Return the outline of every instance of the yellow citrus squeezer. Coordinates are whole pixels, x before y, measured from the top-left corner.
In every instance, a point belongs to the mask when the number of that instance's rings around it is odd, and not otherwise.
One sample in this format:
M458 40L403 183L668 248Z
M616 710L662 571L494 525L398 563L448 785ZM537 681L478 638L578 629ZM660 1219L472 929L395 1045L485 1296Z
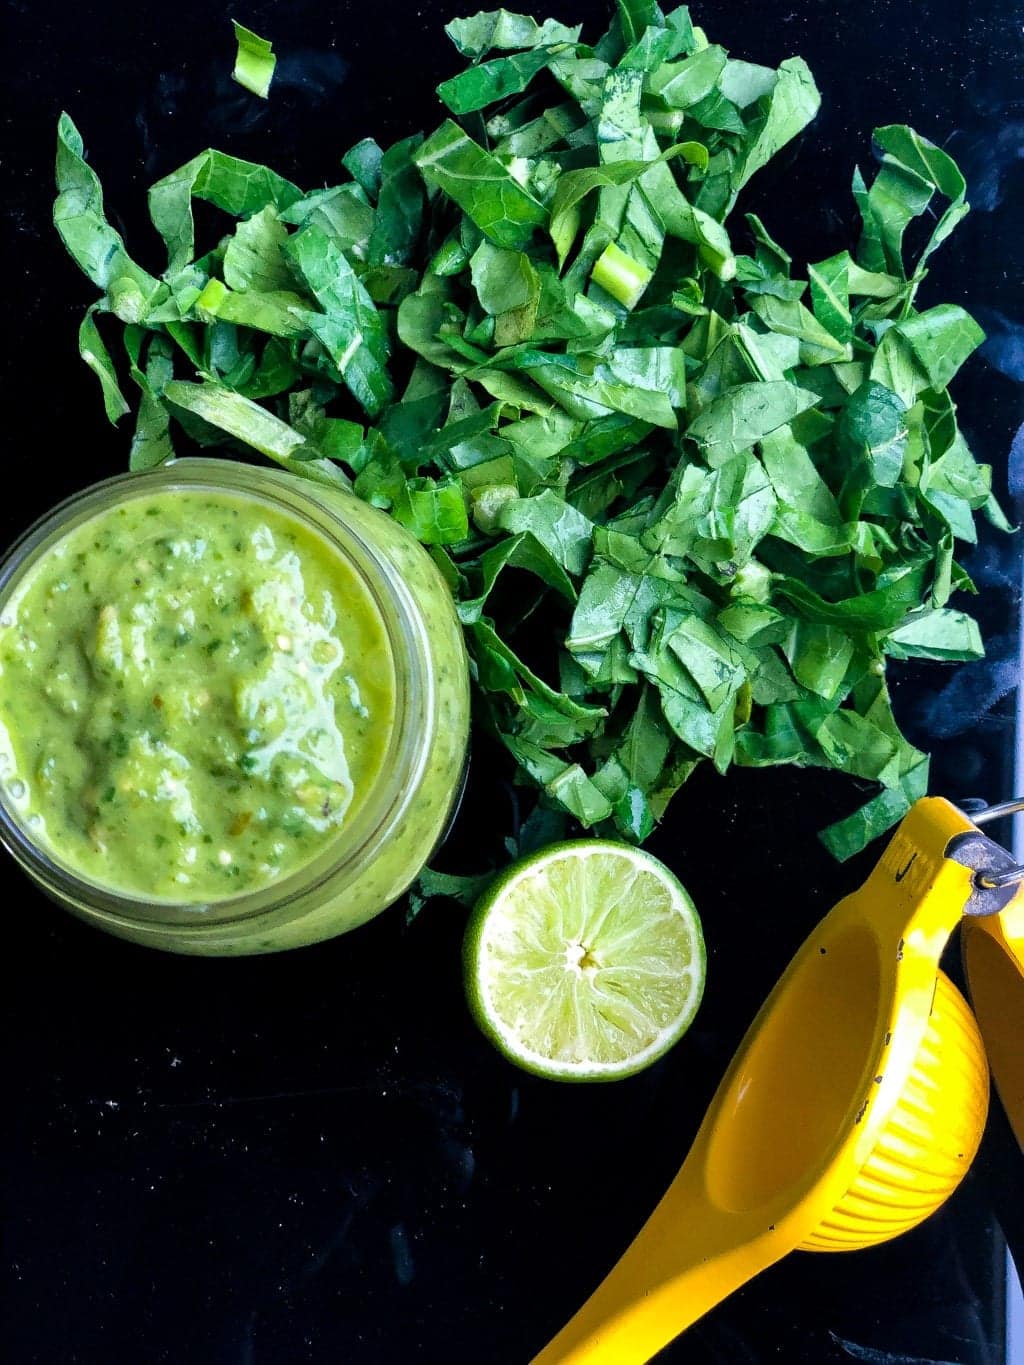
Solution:
M955 1189L976 1153L988 1111L988 1066L977 1024L964 998L939 968L940 955L960 919L1008 914L1013 933L1024 928L1016 881L993 885L1012 871L1012 860L960 810L941 798L924 798L909 811L864 885L834 908L805 941L750 1027L706 1114L688 1157L669 1189L616 1267L532 1365L642 1365L696 1319L754 1276L797 1248L821 1251L853 1250L885 1240L923 1221ZM998 933L989 932L982 941L1002 953Z

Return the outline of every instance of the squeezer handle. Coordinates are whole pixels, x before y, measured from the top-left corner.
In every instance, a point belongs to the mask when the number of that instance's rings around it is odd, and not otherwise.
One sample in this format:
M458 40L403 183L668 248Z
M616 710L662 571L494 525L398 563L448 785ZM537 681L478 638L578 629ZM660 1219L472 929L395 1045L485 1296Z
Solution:
M683 1331L784 1253L786 1248L772 1253L759 1244L752 1224L747 1238L730 1238L734 1245L716 1246L712 1227L716 1211L708 1207L691 1164L684 1166L639 1235L592 1296L556 1337L534 1359L530 1365L644 1365Z
M962 937L962 952L972 1005L980 1027L996 1088L1017 1142L1024 1152L1024 898L1018 897L995 917L965 921Z

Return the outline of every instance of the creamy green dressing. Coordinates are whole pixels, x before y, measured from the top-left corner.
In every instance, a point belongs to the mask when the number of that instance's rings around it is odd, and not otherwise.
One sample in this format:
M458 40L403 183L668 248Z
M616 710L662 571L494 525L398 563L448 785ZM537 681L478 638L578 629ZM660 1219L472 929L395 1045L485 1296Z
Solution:
M0 616L0 771L8 796L39 843L80 876L126 894L199 903L265 887L310 861L351 822L381 772L395 722L395 672L384 623L364 583L338 550L289 514L243 494L170 490L126 499L74 528L28 571Z

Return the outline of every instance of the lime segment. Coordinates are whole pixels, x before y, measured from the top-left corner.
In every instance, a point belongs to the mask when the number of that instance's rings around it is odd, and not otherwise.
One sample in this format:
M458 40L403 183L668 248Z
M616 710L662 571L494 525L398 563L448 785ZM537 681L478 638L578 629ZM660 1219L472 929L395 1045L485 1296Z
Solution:
M638 849L608 841L586 840L553 846L513 866L481 899L470 918L465 944L466 994L479 1025L510 1060L538 1074L563 1080L609 1080L632 1075L663 1055L684 1033L698 1008L704 987L706 956L699 918L690 897L676 877L658 860Z

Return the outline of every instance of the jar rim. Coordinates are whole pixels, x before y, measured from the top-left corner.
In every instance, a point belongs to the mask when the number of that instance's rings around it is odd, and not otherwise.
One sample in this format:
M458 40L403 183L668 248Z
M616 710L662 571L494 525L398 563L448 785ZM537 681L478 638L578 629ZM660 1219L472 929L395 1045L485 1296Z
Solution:
M205 457L185 457L149 471L125 473L94 483L64 499L25 531L0 560L0 612L20 582L52 546L124 495L133 498L160 491L211 491L264 503L286 513L327 543L359 579L381 616L395 670L395 721L376 780L354 816L319 852L277 881L227 897L195 900L147 897L91 880L63 862L35 838L11 805L6 785L0 782L0 843L47 889L78 904L102 920L130 927L225 927L272 913L280 918L329 880L337 893L366 866L401 819L421 777L434 732L433 680L422 620L407 587L388 560L328 501L315 498L307 481L291 472ZM339 486L334 492L338 498L356 497Z

